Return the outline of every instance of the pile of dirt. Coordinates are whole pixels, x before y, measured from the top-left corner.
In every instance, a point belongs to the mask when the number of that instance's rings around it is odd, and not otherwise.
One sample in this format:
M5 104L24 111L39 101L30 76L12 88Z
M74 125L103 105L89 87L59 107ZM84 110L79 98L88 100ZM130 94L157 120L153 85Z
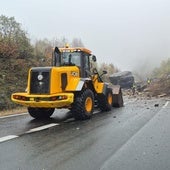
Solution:
M132 89L123 89L123 92L124 96L139 97L145 97L143 98L150 97L163 97L170 96L170 76L165 76L167 77L164 77L160 79L153 79L150 84L147 84L145 81L142 85L142 82L138 83L140 84L136 84L135 93L133 93ZM138 87L139 85L140 87L140 88Z
M170 96L170 77L169 76L159 79L157 79L153 80L151 84L149 85L148 86L148 87L143 91L148 93L152 96L161 96L159 97L164 96Z

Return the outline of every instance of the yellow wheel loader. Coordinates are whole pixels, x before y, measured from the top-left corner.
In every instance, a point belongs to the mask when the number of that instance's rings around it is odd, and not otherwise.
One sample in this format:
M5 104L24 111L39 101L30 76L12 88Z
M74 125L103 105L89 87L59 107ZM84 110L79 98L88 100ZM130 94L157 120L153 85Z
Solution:
M102 75L107 73L105 70L101 76L97 70L92 63L96 62L96 57L90 53L91 51L83 47L77 47L71 48L67 46L63 48L55 47L52 58L52 66L48 67L34 67L29 70L28 77L28 81L27 85L26 92L14 93L11 96L12 101L19 104L27 107L29 113L32 117L37 119L48 118L52 115L55 109L68 108L72 113L75 119L80 120L88 119L92 116L94 109L94 105L100 108L101 111L109 111L113 107L119 107L123 106L123 100L121 91L120 86L115 86L111 88L108 83L102 82Z

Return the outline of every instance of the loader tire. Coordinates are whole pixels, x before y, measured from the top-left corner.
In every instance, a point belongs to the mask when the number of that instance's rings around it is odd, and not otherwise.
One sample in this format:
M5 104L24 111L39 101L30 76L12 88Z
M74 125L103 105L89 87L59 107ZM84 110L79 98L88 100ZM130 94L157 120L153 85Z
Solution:
M53 108L36 108L28 107L28 111L30 115L31 116L36 119L41 119L50 118L50 117L53 113L55 109Z
M107 87L106 94L99 94L98 97L98 107L99 107L101 111L110 111L112 109L113 97L112 89L108 88Z
M89 89L86 89L76 95L74 101L73 105L72 106L71 113L72 111L73 117L77 120L85 120L91 118L92 114L93 114L94 106L94 96L93 92Z

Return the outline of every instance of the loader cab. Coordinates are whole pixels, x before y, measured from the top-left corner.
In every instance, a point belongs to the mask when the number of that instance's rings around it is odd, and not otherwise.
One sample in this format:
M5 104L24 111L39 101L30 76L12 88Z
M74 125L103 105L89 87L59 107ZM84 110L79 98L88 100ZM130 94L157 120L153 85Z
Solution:
M74 48L59 48L59 50L56 46L54 53L53 60L53 66L65 67L77 66L79 68L80 72L80 76L83 78L89 77L89 73L91 69L91 61L97 62L96 61L96 57L92 55L91 56L91 51L85 48L80 47Z

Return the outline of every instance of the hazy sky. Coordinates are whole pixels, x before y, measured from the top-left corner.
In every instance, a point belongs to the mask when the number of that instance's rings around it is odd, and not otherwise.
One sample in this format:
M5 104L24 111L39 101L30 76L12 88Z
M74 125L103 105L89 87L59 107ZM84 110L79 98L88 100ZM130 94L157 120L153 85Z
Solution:
M162 60L170 57L170 0L47 0L0 0L0 13L9 17L14 16L17 22L21 23L23 29L27 31L33 40L47 38L49 39L66 37L70 42L74 38L80 38L86 47L90 49L97 56L99 64L100 62L112 63L123 70L132 70L137 69L145 72L148 67L153 67L158 64Z

